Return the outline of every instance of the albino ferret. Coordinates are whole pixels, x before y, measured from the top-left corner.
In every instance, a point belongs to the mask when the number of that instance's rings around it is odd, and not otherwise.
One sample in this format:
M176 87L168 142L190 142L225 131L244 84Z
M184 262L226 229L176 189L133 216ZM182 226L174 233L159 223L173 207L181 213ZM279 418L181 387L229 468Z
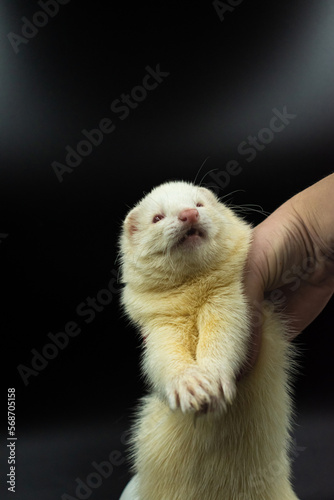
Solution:
M137 500L296 500L290 481L289 438L291 407L288 382L292 362L284 324L278 315L272 313L263 318L263 335L260 354L255 366L249 374L236 381L239 372L246 361L249 343L249 312L242 285L243 273L252 235L252 228L224 204L208 189L181 181L165 183L154 189L129 212L124 222L120 245L121 249L123 290L122 304L129 317L138 326L144 337L142 368L151 389L150 394L142 399L132 434L132 456L136 475L133 486Z

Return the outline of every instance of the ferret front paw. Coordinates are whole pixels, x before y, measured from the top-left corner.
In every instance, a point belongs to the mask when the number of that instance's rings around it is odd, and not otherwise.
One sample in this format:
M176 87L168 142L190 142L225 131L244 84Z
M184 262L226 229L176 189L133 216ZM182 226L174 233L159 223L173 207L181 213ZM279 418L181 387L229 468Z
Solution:
M173 410L180 408L183 413L187 413L191 412L196 413L206 413L210 411L214 411L221 403L218 385L212 382L206 374L199 368L191 367L179 376L174 378L168 385L167 390L167 398L170 408Z
M237 390L236 383L236 379L232 371L222 365L221 363L215 364L213 360L207 359L203 359L199 361L199 367L206 372L208 377L215 382L218 388L220 397L219 398L219 405L222 409L226 409L226 404L232 404L236 396Z

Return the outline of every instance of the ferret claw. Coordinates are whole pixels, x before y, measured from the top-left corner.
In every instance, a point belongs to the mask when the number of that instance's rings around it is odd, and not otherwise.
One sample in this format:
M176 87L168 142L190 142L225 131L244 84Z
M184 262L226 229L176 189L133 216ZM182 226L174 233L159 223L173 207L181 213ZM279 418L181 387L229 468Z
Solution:
M210 380L208 376L202 372L201 368L192 368L187 370L172 381L167 389L167 397L170 408L174 411L179 408L180 408L183 413L193 413L204 414L216 410L220 405L219 400L221 397L219 394L219 388L218 384Z

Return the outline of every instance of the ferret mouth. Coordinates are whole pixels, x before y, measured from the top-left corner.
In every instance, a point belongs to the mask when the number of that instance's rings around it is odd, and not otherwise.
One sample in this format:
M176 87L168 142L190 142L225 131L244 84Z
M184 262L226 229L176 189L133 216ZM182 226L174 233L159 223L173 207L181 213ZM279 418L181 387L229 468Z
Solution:
M204 231L194 227L193 227L186 231L186 232L181 238L178 242L178 245L182 245L184 242L189 241L195 242L200 240L205 237L205 235Z

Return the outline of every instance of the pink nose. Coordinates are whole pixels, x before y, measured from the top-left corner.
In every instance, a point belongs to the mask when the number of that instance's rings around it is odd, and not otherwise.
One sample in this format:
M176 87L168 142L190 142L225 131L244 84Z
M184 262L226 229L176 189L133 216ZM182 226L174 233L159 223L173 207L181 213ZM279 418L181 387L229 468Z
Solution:
M199 214L198 210L193 208L191 209L185 209L180 212L178 217L180 221L185 222L191 223L195 223L198 220Z

